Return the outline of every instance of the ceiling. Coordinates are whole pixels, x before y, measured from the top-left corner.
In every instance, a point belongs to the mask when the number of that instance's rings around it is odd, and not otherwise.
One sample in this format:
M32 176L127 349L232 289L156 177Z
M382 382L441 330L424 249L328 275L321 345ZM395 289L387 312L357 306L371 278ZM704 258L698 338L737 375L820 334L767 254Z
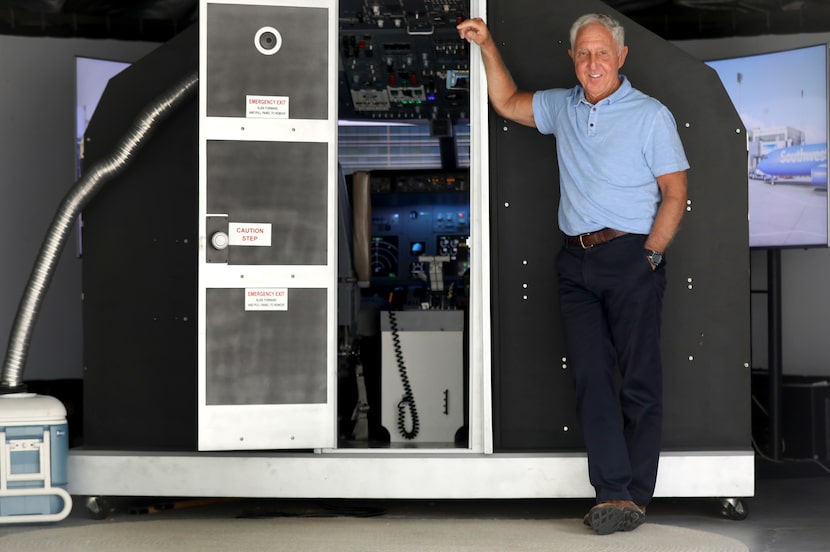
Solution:
M712 38L736 36L753 36L769 34L792 34L822 32L830 32L830 0L603 0L607 4L666 40L678 40L700 38Z
M198 0L0 0L0 34L34 36L105 38L159 42L167 40L198 19ZM830 0L604 0L608 5L667 40L774 34L792 34L830 31Z

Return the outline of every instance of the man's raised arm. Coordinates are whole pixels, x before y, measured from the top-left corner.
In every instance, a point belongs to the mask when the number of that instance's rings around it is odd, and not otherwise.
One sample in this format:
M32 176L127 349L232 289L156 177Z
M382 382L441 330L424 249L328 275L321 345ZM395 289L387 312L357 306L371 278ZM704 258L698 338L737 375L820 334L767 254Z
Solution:
M488 95L493 109L500 115L519 124L535 127L532 105L533 93L522 91L518 89L502 59L497 46L484 21L478 17L464 21L457 26L460 36L468 41L477 44L480 48L488 85Z

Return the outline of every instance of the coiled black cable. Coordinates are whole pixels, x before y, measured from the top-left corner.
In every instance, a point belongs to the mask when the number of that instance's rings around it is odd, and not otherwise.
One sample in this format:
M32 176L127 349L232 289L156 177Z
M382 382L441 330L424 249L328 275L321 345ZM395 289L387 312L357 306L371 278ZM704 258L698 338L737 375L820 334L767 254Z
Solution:
M392 333L393 346L399 373L404 391L401 401L397 404L398 412L397 426L400 433L405 439L410 440L414 439L419 433L419 419L416 406L403 355L400 341L399 332L396 316L394 312L388 311L389 321ZM406 426L406 418L407 408L412 422L412 429L408 430Z

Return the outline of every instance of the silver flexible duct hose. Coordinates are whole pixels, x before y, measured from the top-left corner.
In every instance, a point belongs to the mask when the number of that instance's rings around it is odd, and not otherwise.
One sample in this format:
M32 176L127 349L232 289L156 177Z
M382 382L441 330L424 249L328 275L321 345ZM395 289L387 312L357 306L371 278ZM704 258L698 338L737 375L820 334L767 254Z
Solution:
M180 81L144 108L128 131L122 138L112 154L94 164L84 176L78 180L63 200L48 230L17 311L10 337L2 372L0 376L0 394L26 391L22 381L23 371L36 319L65 243L70 235L75 219L93 196L112 178L124 170L138 151L147 141L153 129L198 90L198 73L194 72Z

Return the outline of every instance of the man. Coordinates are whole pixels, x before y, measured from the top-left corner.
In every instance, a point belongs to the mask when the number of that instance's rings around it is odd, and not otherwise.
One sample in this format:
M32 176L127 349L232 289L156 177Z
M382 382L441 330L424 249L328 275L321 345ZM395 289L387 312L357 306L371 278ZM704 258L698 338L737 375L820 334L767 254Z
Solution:
M556 136L560 181L559 226L567 237L556 261L567 358L574 375L578 412L587 451L590 480L596 491L596 504L584 519L599 535L631 530L642 524L655 487L660 448L662 413L662 372L660 348L661 305L666 282L664 253L680 224L687 198L686 170L689 166L671 113L660 102L636 90L619 71L628 55L623 29L614 18L601 14L589 14L578 18L571 28L569 52L579 84L572 88L527 92L518 90L484 21L472 18L458 25L459 36L480 46L491 106L500 116Z

